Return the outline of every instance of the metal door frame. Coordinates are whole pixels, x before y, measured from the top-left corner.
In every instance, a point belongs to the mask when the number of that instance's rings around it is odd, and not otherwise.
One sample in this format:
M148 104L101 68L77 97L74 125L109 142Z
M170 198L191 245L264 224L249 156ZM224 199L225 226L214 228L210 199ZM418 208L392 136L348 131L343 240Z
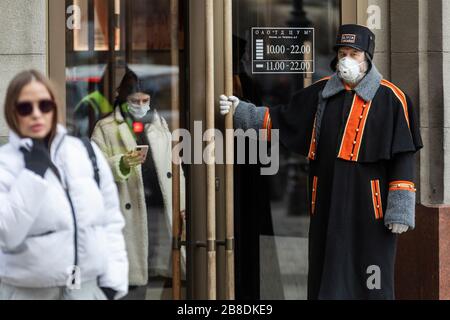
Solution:
M190 169L191 182L190 193L191 211L193 215L190 226L190 246L188 251L190 259L190 286L189 297L193 299L208 299L208 273L207 258L208 252L207 227L207 190L205 181L207 181L207 166L193 165ZM206 0L189 0L189 9L191 14L195 12L196 17L191 16L189 26L189 41L191 57L189 61L190 67L190 76L191 92L196 93L190 96L190 124L192 129L195 121L205 122L206 89L206 53L205 14L204 4ZM215 76L214 85L217 100L217 93L226 92L225 75L225 61L233 58L226 55L224 45L225 41L223 0L214 0L214 63ZM225 166L216 165L216 209L216 221L217 239L224 239L226 235L226 182ZM226 279L225 260L225 249L220 246L215 246L217 250L217 298L224 299L234 289L226 288L227 284L231 281ZM357 23L358 11L359 6L357 0L341 0L341 23ZM223 119L216 115L216 127L223 131L224 127ZM229 49L228 55L232 54Z
M190 178L190 208L191 216L189 228L188 257L189 270L188 275L188 298L193 299L234 299L234 260L233 209L232 184L233 166L219 165L210 166L195 164L190 166L189 172ZM190 93L190 109L189 118L190 132L195 134L194 125L197 120L203 124L203 131L207 127L214 127L224 132L225 127L232 127L232 118L228 117L225 122L218 112L218 98L221 93L227 93L231 95L232 87L231 79L232 75L232 51L231 0L189 0L189 11L191 15L189 21L189 43ZM225 35L225 29L231 30ZM230 14L224 16L224 11ZM232 149L228 143L228 150Z

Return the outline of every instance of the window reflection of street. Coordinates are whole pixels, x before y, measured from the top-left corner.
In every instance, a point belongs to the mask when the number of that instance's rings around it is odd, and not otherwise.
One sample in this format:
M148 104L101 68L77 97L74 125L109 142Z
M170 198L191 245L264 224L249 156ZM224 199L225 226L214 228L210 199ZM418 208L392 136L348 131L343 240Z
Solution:
M151 183L145 183L145 190L141 190L145 201L143 206L123 198L123 188L127 181L122 182L116 181L121 195L122 209L128 223L141 224L149 227L140 235L130 235L130 229L126 228L125 233L128 249L140 245L129 242L148 238L148 259L142 258L146 253L141 252L141 258L131 257L130 290L129 299L172 299L171 195L164 194L164 201L157 206L154 201L156 186L160 185L163 192L170 189L171 193L171 159L166 157L170 152L170 136L172 124L184 122L181 111L173 106L174 96L185 96L185 74L186 56L184 50L184 24L186 11L181 0L179 2L178 36L179 42L175 47L171 41L171 5L174 1L160 0L66 0L66 7L75 6L80 9L79 25L72 29L66 29L66 118L69 131L76 136L92 136L100 121L105 119L118 120L116 116L123 111L125 116L129 107L123 100L118 106L119 91L118 87L127 72L132 71L142 83L149 84L146 89L151 91L151 112L156 111L162 126L156 126L156 122L142 126L149 138L157 136L152 130L159 132L167 139L163 142L148 141L153 162L150 166L161 168L161 164L165 163L163 172L158 172L157 176L142 172L146 176L158 180ZM129 132L120 147L101 150L110 155L119 156L134 145L146 143L145 139L133 141L133 135L140 135L132 131L139 126L129 125ZM148 286L143 285L132 272L137 270L140 275L148 273ZM140 207L146 212L145 219L140 222L127 215L137 215ZM111 143L122 135L110 131L111 136L104 138ZM179 61L172 61L173 49L178 51ZM184 286L182 292L184 298L186 291ZM184 198L184 186L182 186L182 194ZM135 261L140 261L137 269ZM141 268L149 268L144 273ZM133 193L141 193L138 189ZM186 200L182 199L182 207ZM174 78L177 83L174 87Z

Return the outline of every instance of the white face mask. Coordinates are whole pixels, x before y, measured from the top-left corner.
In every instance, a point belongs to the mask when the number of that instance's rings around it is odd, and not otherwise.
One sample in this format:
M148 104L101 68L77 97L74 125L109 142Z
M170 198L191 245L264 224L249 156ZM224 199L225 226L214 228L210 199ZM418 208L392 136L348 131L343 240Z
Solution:
M358 83L365 75L365 73L361 72L361 70L360 66L366 62L364 61L360 63L359 63L355 60L349 57L345 57L340 60L339 59L338 68L339 74L342 79L347 83L352 85Z
M149 112L151 108L149 103L145 105L138 105L128 102L128 109L131 115L136 119L140 119L146 116L148 112Z

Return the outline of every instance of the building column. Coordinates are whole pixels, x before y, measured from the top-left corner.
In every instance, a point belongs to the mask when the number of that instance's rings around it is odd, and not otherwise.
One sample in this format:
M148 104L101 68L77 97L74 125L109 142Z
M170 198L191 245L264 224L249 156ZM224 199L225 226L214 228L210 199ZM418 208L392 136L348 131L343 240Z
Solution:
M396 291L398 299L450 299L450 206L450 171L450 153L448 145L450 118L445 111L445 106L450 103L449 87L450 79L445 72L450 65L449 46L450 27L444 18L450 11L449 1L392 0L390 4L391 22L391 79L410 96L417 111L420 115L421 130L424 147L417 158L418 164L416 178L418 185L416 217L416 229L399 237L396 274Z
M396 295L398 299L450 299L450 235L450 165L450 115L445 112L445 106L450 105L450 77L446 71L450 69L450 22L443 18L450 14L450 4L444 0L429 1L417 0L357 0L357 23L371 27L371 23L380 22L379 28L373 29L377 39L375 63L385 78L402 88L412 99L416 111L420 116L421 132L425 147L417 157L417 165L416 182L418 187L416 217L416 229L399 237L396 273Z
M378 69L385 79L390 79L391 75L390 56L390 51L391 47L390 40L390 5L389 7L390 0L356 0L357 20L357 24L368 26L374 33L376 37L376 45L374 58L374 62Z
M47 18L46 11L47 7L46 0L2 0L0 6L0 20L2 24L2 32L0 32L0 72L0 145L7 143L8 130L4 121L3 108L7 87L11 79L19 72L24 70L33 68L45 73L47 69L46 54L46 30Z

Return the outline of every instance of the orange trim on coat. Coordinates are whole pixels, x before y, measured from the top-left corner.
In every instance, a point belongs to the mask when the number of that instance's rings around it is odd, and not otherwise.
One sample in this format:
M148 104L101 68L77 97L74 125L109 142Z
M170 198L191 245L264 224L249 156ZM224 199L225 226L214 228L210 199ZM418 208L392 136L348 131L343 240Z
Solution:
M389 184L389 190L392 191L401 190L405 191L416 192L417 191L413 182L407 181L394 181Z
M316 158L317 147L316 138L316 124L317 116L314 120L314 122L312 134L311 140L309 153L308 158L311 160L315 160Z
M316 126L317 116L314 120L314 123L312 135L310 144L310 148L308 154L309 161L310 160L315 160L316 158L317 149L316 136ZM327 76L317 81L316 83L318 83L322 81L329 80L333 77L331 76Z
M378 221L379 218L378 213L376 200L375 195L375 190L374 192L375 187L374 185L374 181L371 181L371 195L373 207L375 213L375 217Z
M268 130L268 141L271 141L271 137L272 129L273 125L272 124L271 117L269 117Z
M372 103L370 102L366 102L355 93L354 98L343 136L340 148L338 158L349 161L357 162L359 158L359 154L361 146L365 128Z
M271 141L271 137L272 123L270 114L270 110L268 107L267 109L264 117L263 128L261 129L266 130L265 133L265 134L263 137L263 139L267 139L267 141Z
M381 85L385 86L389 88L390 88L400 101L402 105L404 110L404 114L406 118L407 124L408 122L408 127L410 127L410 125L408 107L406 96L404 92L392 83L388 81L383 79L382 81L381 79Z
M267 129L268 121L270 117L269 109L267 107L266 110L263 123L263 129L265 130Z
M384 217L382 204L381 191L380 184L379 180L376 180L376 188L377 192L376 196L377 196L379 207L379 218L382 219Z
M343 84L346 91L352 91L353 90L352 87L343 81Z
M379 180L372 180L371 182L372 200L376 219L379 220L383 218L383 212L381 196L381 192Z
M328 77L325 77L315 82L316 83L318 83L322 81L329 80L331 79L331 76L326 76Z
M313 181L312 197L311 204L311 214L314 215L315 213L316 204L317 196L318 176L314 176Z

